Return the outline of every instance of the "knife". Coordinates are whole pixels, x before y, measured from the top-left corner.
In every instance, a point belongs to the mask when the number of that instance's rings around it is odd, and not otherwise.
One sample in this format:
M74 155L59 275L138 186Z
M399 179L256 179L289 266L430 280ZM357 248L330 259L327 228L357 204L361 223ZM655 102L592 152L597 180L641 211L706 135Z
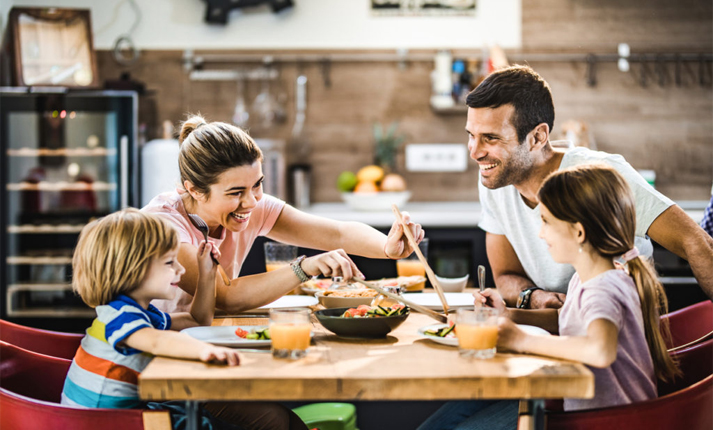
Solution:
M358 278L352 278L352 280L376 291L385 296L403 303L411 308L428 316L442 323L448 323L448 320L446 316L421 305L416 304L409 301L398 295L389 292L373 284Z

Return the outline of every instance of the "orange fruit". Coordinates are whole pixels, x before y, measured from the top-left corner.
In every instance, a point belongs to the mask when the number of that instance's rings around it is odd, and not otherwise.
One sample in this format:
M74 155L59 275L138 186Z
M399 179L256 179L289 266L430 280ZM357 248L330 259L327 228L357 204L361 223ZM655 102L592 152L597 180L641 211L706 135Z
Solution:
M367 181L362 181L358 183L354 189L355 194L356 193L369 193L378 192L379 190L375 182Z

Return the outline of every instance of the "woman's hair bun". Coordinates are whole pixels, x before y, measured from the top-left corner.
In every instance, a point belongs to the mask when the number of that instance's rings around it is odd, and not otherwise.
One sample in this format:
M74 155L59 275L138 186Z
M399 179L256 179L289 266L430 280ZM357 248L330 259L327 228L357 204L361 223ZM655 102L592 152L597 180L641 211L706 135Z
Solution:
M188 119L181 124L181 128L179 136L179 143L182 144L185 139L197 128L202 124L206 124L206 120L202 116L198 115L190 115Z

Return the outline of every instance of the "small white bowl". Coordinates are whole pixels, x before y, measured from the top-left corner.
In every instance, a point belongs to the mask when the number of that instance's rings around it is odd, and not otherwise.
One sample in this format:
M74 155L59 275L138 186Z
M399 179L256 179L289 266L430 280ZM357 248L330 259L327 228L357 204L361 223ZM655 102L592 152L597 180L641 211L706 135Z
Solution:
M351 209L358 211L391 211L392 203L400 207L404 205L408 201L411 196L411 191L404 191L402 192L384 192L362 193L345 192L341 194L342 198Z
M444 292L462 292L465 288L466 285L469 278L469 273L463 277L457 278L446 278L440 277L436 275L437 280Z

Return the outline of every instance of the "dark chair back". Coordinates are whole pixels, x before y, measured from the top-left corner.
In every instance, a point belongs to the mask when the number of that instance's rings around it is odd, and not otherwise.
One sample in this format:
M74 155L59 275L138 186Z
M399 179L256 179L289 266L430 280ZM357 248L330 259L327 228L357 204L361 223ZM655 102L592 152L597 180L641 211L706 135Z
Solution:
M138 409L96 409L78 408L59 404L64 380L72 361L31 352L0 340L0 429L9 430L39 429L46 430L144 430L144 422L149 428L167 430L171 428L170 418L167 411L146 411Z
M659 397L681 390L694 384L713 374L713 338L686 348L671 352L671 356L677 360L683 376L668 382L658 381L658 391Z
M0 320L0 341L4 341L30 351L71 360L74 356L79 346L84 335L80 334L58 332L32 328L12 323L4 320Z
M64 359L35 353L0 340L0 387L21 395L40 400L59 403L64 383L71 361Z
M671 333L671 340L669 348L676 348L709 338L713 332L713 302L707 300L698 303L662 316L661 319L668 319Z

